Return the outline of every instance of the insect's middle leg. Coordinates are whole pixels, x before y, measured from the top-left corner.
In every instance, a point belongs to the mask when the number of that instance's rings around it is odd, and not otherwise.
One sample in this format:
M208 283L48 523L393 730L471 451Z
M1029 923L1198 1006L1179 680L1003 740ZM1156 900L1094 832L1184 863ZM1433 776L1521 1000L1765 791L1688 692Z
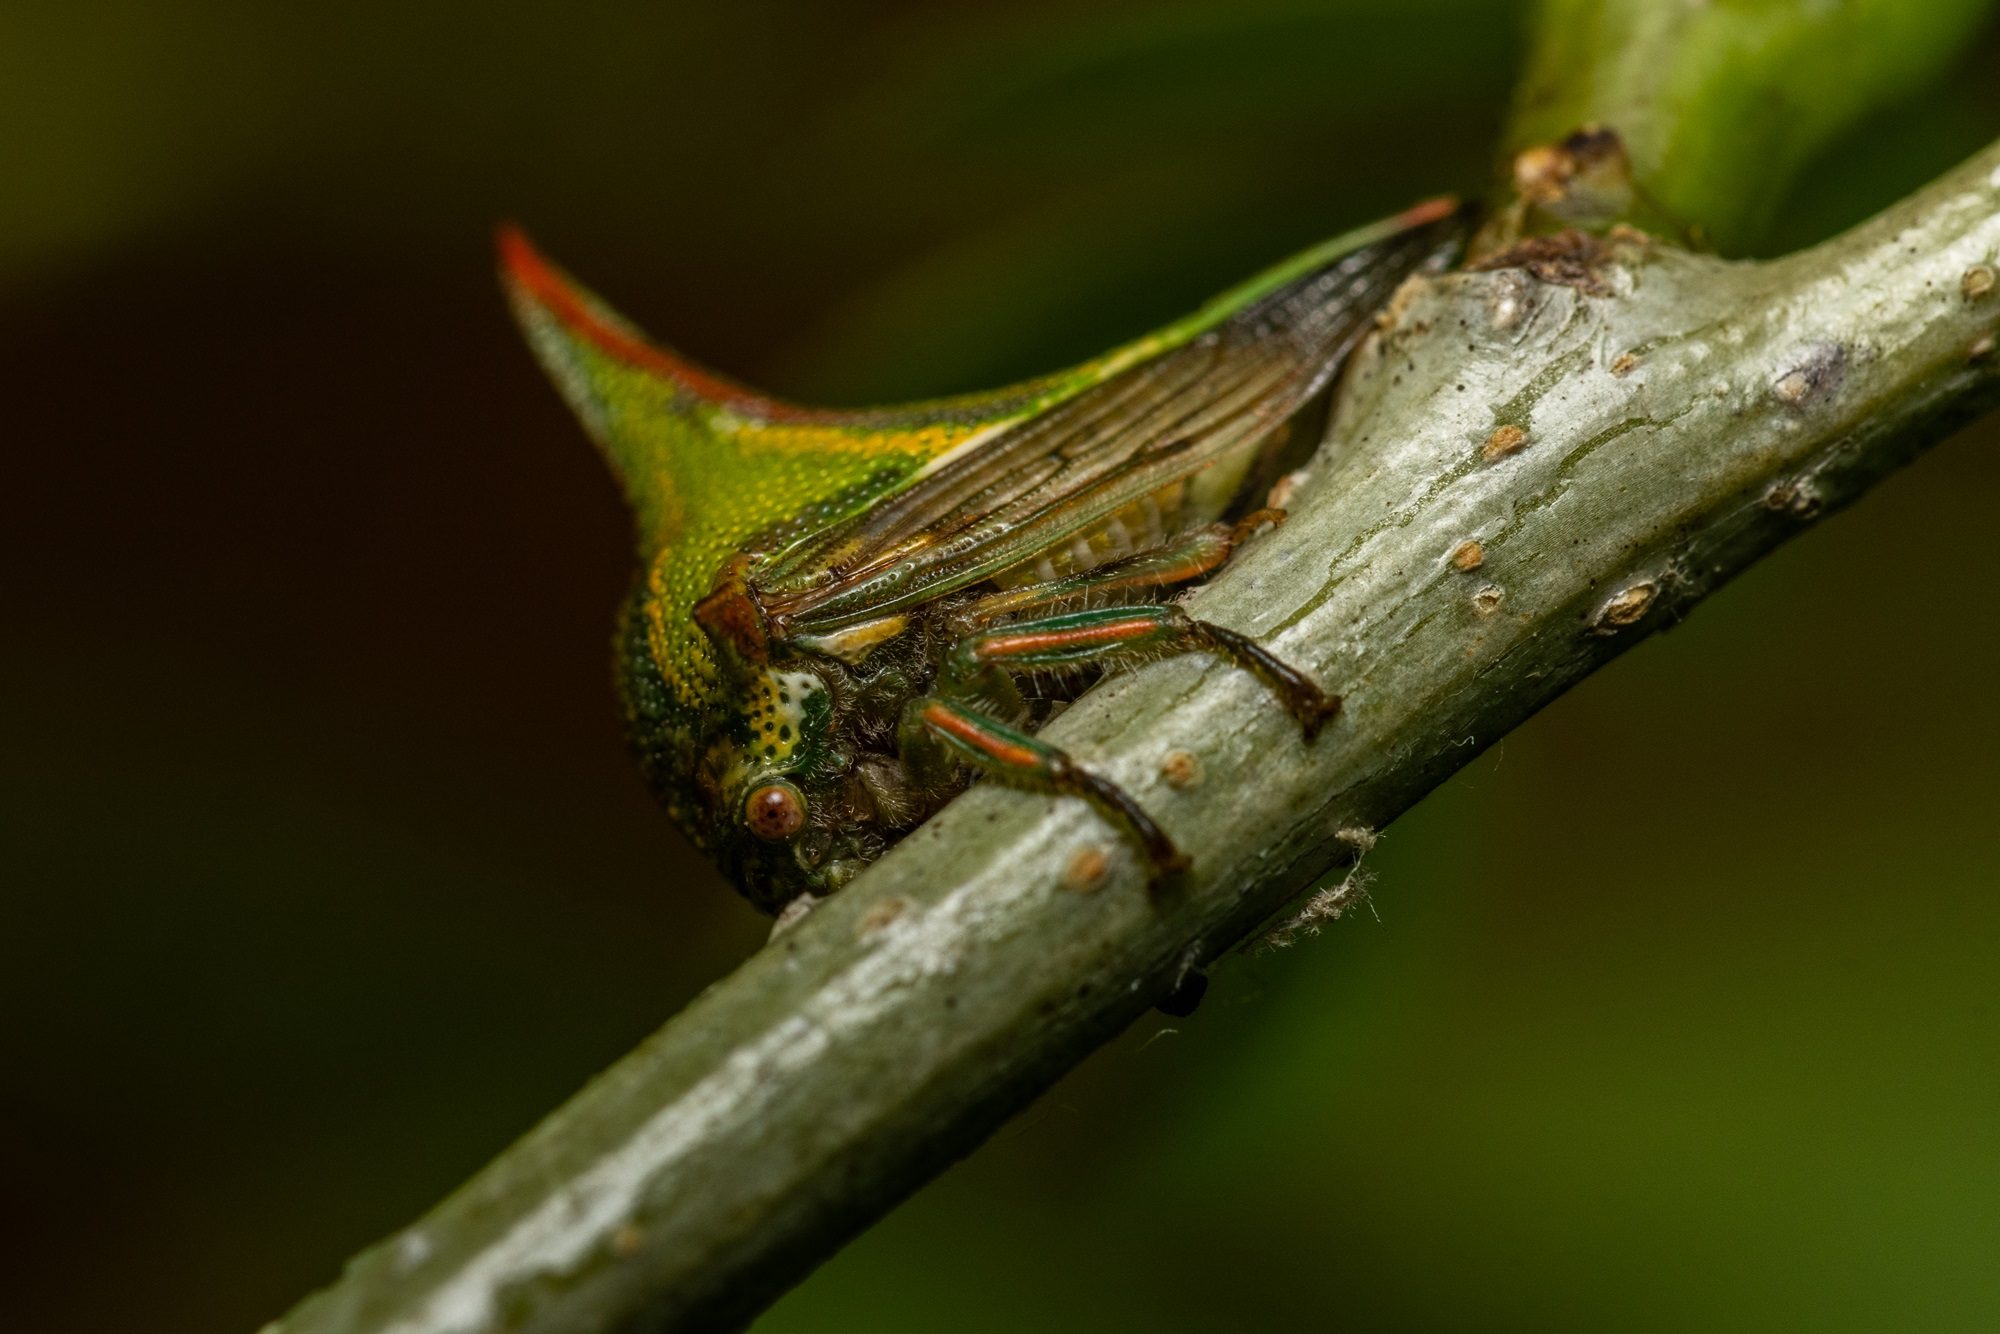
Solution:
M936 690L945 696L987 700L1007 698L1005 676L1052 671L1088 663L1199 651L1215 653L1249 671L1275 693L1309 740L1340 710L1340 699L1321 690L1316 683L1248 637L1224 627L1190 617L1179 606L1169 605L1100 608L1046 617L973 634L959 641L947 656Z
M917 699L906 706L899 734L899 748L911 772L926 777L955 761L967 763L984 775L1008 785L1035 791L1083 797L1124 828L1144 850L1155 879L1164 879L1186 868L1187 860L1160 826L1118 786L1086 769L1061 750L995 720L963 703L933 695Z
M898 744L908 770L922 782L959 762L1008 785L1084 797L1127 830L1144 849L1158 878L1185 867L1186 859L1152 818L1120 788L1080 766L1064 752L995 718L1024 712L1014 677L1132 658L1196 651L1211 651L1252 672L1275 692L1310 740L1339 710L1340 700L1244 635L1188 616L1179 606L1130 604L1164 587L1198 577L1221 565L1252 527L1283 520L1281 512L1261 511L1235 526L1213 524L1176 543L1073 575L1004 591L966 605L955 619L964 634L948 653L929 695L911 701L902 715ZM1054 609L1102 599L1126 603L1050 614ZM992 620L1038 612L1033 618L994 628Z

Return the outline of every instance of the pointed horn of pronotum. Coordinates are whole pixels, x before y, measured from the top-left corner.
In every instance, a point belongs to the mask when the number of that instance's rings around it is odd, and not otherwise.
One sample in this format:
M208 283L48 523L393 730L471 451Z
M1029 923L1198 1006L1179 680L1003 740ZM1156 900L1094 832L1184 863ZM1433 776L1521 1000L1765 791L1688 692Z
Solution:
M545 257L516 226L500 227L496 241L503 285L513 310L539 360L599 447L645 528L657 528L661 508L674 502L663 490L673 484L669 452L695 443L687 437L699 435L701 445L725 444L734 433L730 423L765 424L799 418L805 412L704 368L655 343Z
M496 240L504 282L519 316L536 329L552 321L569 337L588 344L607 357L658 376L692 399L766 418L782 418L803 411L703 367L655 343L543 255L517 226L505 224L498 229Z
M642 555L651 555L699 527L715 539L718 549L689 555L707 562L701 576L712 580L715 562L750 532L871 478L908 474L980 434L1001 428L1192 338L1284 284L1359 248L1452 216L1457 202L1439 198L1302 252L1208 302L1192 315L1076 367L990 392L884 409L840 410L803 407L776 399L708 370L655 343L541 255L519 229L502 226L497 241L504 287L535 352L606 458L636 516Z

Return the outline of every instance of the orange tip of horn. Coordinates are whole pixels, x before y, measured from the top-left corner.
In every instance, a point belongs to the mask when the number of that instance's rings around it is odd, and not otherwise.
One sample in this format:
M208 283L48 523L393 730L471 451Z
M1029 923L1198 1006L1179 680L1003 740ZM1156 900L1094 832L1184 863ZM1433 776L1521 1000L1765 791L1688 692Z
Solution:
M1444 195L1419 202L1403 211L1395 220L1398 225L1408 228L1420 226L1446 218L1459 210L1461 202L1456 196Z

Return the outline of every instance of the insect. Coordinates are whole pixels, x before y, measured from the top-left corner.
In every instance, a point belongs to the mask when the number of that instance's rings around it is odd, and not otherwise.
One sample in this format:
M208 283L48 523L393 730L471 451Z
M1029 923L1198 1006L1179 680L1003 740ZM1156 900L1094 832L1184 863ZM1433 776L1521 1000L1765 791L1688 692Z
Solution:
M1218 297L1188 317L1077 367L997 391L878 410L827 410L782 403L656 346L506 228L499 237L504 285L532 347L609 462L635 515L640 573L620 615L615 658L631 739L648 780L679 825L759 907L774 913L801 894L829 894L977 776L1088 801L1130 839L1159 877L1185 865L1169 834L1128 795L1034 734L1052 711L1104 670L1142 658L1197 650L1253 672L1310 738L1338 711L1339 699L1247 637L1191 617L1165 596L1219 568L1254 529L1283 517L1261 503L1286 460L1287 428L1326 388L1382 303L1409 274L1449 264L1465 229L1452 201L1435 201L1303 253Z

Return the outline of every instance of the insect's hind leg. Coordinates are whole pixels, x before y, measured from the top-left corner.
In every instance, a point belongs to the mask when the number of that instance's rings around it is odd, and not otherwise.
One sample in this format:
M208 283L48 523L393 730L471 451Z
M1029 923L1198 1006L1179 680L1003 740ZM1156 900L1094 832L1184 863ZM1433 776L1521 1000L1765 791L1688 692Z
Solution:
M1099 608L1040 618L970 635L958 642L947 657L939 679L938 692L949 697L989 698L997 693L997 677L1059 670L1082 664L1196 651L1210 651L1249 671L1274 692L1310 741L1340 710L1340 697L1326 693L1313 681L1245 635L1189 616L1179 606L1169 605Z
M957 759L996 781L1033 791L1082 797L1122 828L1142 847L1156 882L1183 871L1189 863L1162 828L1137 803L1114 784L1083 767L1059 749L997 721L960 702L934 695L916 699L906 706L899 731L899 748L912 772L935 774L940 765Z

